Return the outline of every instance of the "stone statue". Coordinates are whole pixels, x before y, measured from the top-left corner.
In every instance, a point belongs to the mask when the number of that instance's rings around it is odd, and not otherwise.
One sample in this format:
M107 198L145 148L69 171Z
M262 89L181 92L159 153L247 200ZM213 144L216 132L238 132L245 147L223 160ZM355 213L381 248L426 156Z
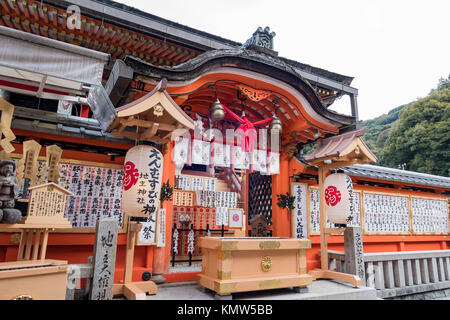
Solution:
M15 171L16 167L14 162L10 160L5 160L0 162L0 222L7 224L14 224L20 222L22 214L20 210L14 208L15 204L15 197L18 192L18 181L16 177Z

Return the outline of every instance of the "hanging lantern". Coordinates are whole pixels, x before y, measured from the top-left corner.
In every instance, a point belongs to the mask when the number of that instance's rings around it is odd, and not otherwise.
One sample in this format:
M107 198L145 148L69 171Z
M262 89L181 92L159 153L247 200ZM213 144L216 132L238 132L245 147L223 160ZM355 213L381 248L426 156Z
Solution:
M274 117L271 121L269 125L269 130L272 131L278 131L280 134L282 130L282 124L281 120L277 117Z
M140 145L132 148L128 151L125 158L124 167L122 202L123 211L125 216L138 217L149 217L158 212L159 206L161 188L161 184L163 168L163 157L160 151L152 146L144 145Z
M219 121L224 119L225 115L225 110L223 106L220 102L219 99L215 99L217 100L211 105L210 110L210 119L213 121Z
M353 217L354 212L353 203L353 185L350 177L341 173L329 175L325 180L324 184L326 208L327 218L332 222L336 224L342 224L346 225L350 223Z

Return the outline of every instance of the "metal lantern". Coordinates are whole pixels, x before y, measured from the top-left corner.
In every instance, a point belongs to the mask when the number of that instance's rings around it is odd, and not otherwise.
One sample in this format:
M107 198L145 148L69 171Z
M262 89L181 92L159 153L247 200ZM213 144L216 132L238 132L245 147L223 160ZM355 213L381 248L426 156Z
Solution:
M336 224L349 224L353 218L354 213L353 202L353 185L350 177L341 173L331 174L325 179L324 186L327 218L332 222Z
M224 119L225 115L225 110L221 103L220 103L219 99L215 99L217 100L211 105L210 110L210 119L213 121L219 121Z
M277 117L274 117L271 121L269 125L269 130L272 131L278 131L280 134L282 130L282 124L281 120Z

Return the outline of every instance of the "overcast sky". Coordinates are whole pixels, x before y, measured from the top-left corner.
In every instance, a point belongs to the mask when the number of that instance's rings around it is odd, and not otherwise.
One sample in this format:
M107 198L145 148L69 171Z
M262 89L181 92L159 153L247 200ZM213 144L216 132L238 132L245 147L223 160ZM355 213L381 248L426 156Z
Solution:
M169 20L237 42L245 42L259 26L264 27L269 26L276 34L274 45L280 56L345 75L355 77L351 85L359 90L358 100L360 119L365 120L387 113L391 109L427 95L437 84L440 78L446 78L450 72L450 0L442 0L402 1L398 0L378 1L323 0L319 1L305 0L290 1L284 0L184 0L118 0L118 1ZM350 113L349 101L344 98L335 103L335 110L344 113Z

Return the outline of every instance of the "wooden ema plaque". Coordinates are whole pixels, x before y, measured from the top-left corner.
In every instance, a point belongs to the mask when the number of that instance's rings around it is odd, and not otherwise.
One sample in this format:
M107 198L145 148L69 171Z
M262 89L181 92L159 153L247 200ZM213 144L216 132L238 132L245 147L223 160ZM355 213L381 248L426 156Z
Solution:
M66 202L66 196L72 194L71 192L54 183L47 183L30 188L30 197L27 216L23 224L44 225L51 225L52 227L67 228L71 228L72 226L70 222L64 217L64 213Z

